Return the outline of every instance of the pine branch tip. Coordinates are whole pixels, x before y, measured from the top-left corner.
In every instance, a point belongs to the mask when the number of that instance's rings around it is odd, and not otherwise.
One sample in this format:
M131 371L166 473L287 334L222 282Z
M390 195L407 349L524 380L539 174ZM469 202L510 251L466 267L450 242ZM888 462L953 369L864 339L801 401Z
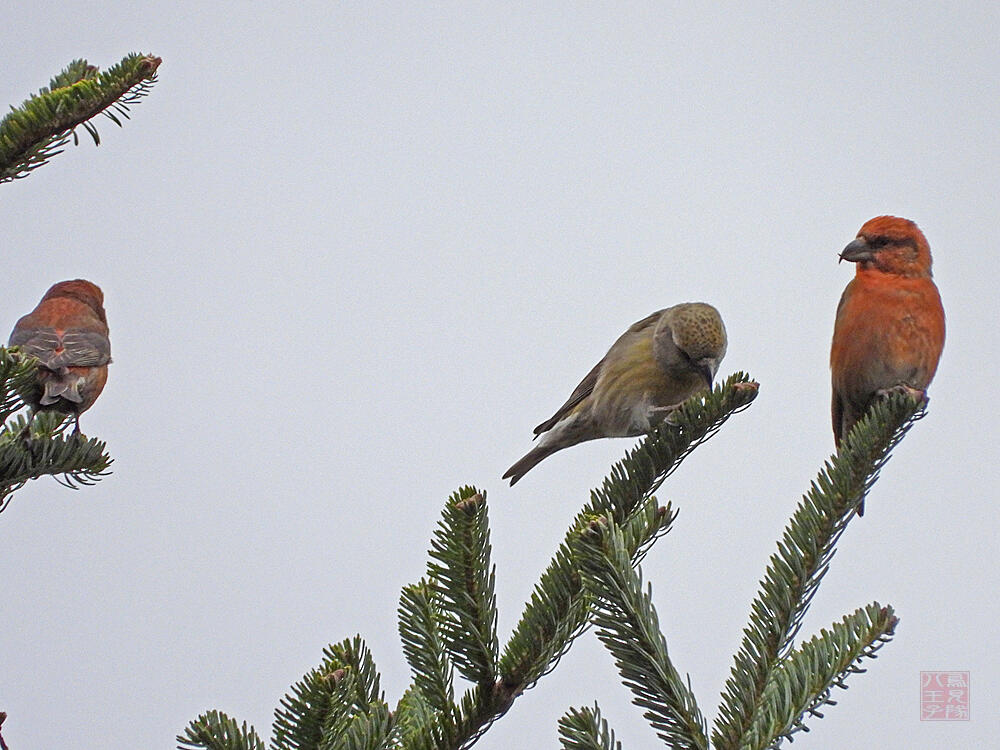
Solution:
M348 669L342 667L327 673L322 676L331 686L335 687L348 675Z
M157 73L159 67L162 62L162 57L150 55L145 55L140 59L139 66L140 71L145 74L147 78L151 77Z
M133 53L102 73L84 60L74 60L46 86L25 100L20 107L11 106L11 111L0 120L0 183L25 177L59 153L70 140L79 145L78 127L89 135L96 145L100 145L100 136L92 120L101 113L121 127L122 123L115 113L128 118L127 111L130 105L140 101L157 81L157 71L163 59L156 56Z
M477 492L472 496L461 499L457 499L451 504L454 508L469 515L473 515L486 505L486 492Z

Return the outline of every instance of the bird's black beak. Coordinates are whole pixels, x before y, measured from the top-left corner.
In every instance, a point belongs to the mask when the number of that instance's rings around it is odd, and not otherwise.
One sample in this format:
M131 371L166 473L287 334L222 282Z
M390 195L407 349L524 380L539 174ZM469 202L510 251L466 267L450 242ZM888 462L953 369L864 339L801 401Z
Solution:
M872 249L864 238L859 237L847 245L841 253L839 257L840 261L846 260L852 262L870 261L874 259L874 253Z
M712 390L713 384L714 374L711 366L707 365L702 365L698 371L706 381L709 390Z

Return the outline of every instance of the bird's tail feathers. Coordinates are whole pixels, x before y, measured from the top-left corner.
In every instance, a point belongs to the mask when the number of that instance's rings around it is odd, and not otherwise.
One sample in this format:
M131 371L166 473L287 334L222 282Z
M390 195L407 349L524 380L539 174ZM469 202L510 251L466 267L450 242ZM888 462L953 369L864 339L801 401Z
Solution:
M74 403L80 403L84 400L78 389L82 379L64 369L54 372L45 381L44 392L39 402L41 406L48 406L57 403L61 398Z
M511 487L529 471L540 462L547 457L565 446L551 443L547 444L543 442L538 445L530 451L507 470L501 479L510 479Z
M550 455L564 448L586 441L604 436L601 432L597 431L591 421L577 413L560 420L552 429L539 435L539 442L533 449L511 467L504 475L504 479L511 478L511 486L538 463Z

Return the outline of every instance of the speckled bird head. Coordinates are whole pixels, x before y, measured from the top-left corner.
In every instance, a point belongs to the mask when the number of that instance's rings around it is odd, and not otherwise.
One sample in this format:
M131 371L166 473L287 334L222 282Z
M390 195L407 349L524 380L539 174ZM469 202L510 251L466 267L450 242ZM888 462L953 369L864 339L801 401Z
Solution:
M859 271L874 269L886 273L909 277L930 277L932 261L928 243L924 235L914 222L907 219L893 216L880 216L867 221L860 230L855 240L848 245L840 255L841 259L857 263Z
M679 304L670 309L669 316L673 340L677 347L700 369L707 369L714 376L727 350L727 333L721 317L717 309L707 303L695 302Z

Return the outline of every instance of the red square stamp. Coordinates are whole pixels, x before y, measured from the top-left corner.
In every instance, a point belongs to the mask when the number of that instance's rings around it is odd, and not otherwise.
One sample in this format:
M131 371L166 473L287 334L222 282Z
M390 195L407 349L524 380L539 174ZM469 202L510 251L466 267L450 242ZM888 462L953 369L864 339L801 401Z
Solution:
M970 673L966 671L920 671L920 720L925 721L970 721Z

